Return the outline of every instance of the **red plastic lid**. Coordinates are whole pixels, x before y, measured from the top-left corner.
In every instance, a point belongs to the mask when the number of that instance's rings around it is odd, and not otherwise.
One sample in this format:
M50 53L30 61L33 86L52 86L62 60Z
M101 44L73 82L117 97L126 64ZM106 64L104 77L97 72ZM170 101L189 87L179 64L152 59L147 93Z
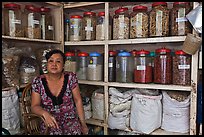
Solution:
M187 55L187 53L186 53L182 50L178 50L174 53L177 55Z
M73 56L76 55L72 52L67 52L66 51L65 56Z
M136 56L138 51L136 50L132 50L130 53L134 56Z
M50 8L41 7L41 9L40 7L41 12L49 12L50 10Z
M100 12L99 11L98 16L105 16L105 12Z
M115 10L115 14L126 11L129 9L125 7L120 7L119 9Z
M81 20L82 16L78 15L73 15L69 18L80 18Z
M84 12L84 15L94 15L95 17L96 13L94 12Z
M109 55L112 56L116 56L117 52L115 51L109 51Z
M163 48L157 49L156 48L156 53L165 52L171 52L171 50L170 49L166 49L164 46Z
M137 54L149 54L150 52L146 50L143 49L139 51L138 50Z
M30 10L36 12L40 12L40 8L38 8L32 5L27 5L26 4L25 9Z
M138 5L134 7L133 6L133 11L142 10L147 11L148 8L146 6Z
M7 3L9 4L4 4L4 8L13 9L20 9L22 7L20 5L12 3Z
M174 1L173 6L186 4L191 4L188 2L175 2Z
M79 54L78 52L78 56L88 56L88 53L84 52L80 52Z
M167 3L165 2L155 2L152 4L152 8L153 7L160 5L164 5L167 6Z

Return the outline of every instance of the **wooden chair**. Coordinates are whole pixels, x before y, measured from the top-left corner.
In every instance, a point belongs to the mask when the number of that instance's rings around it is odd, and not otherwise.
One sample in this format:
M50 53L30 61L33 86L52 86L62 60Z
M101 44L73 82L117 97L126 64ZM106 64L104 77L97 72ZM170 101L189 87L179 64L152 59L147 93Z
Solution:
M48 127L46 123L45 122L45 121L44 117L38 115L31 112L31 91L32 93L31 83L30 83L23 89L22 96L22 107L23 111L24 125L24 133L27 135L38 135L42 134L44 135L48 134ZM40 130L40 126L42 123L43 122L44 122L46 129L44 133L41 133Z

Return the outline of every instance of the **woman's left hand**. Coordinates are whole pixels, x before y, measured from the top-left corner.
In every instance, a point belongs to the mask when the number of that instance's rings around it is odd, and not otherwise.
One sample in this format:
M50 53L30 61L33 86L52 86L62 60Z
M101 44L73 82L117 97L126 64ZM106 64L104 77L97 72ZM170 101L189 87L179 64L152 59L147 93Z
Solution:
M88 135L89 130L86 124L82 124L82 131L83 135Z

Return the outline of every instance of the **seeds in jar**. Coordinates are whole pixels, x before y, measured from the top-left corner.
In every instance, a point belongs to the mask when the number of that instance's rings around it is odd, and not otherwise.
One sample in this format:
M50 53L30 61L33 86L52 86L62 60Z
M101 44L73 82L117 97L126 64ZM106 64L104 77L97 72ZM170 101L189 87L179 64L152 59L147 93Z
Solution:
M113 39L128 39L129 37L129 17L124 17L124 15L119 15L119 16L118 18L114 18L113 25Z

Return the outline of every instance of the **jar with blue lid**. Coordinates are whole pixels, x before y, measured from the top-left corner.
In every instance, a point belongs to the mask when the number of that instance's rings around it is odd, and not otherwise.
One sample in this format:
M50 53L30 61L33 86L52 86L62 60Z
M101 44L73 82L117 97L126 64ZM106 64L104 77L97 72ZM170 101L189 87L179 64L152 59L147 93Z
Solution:
M103 79L103 57L100 53L96 52L91 52L89 55L88 63L87 74L87 80L89 80L102 81Z
M122 82L126 83L133 82L133 56L132 58L131 53L127 52L120 52L116 58L116 82Z

